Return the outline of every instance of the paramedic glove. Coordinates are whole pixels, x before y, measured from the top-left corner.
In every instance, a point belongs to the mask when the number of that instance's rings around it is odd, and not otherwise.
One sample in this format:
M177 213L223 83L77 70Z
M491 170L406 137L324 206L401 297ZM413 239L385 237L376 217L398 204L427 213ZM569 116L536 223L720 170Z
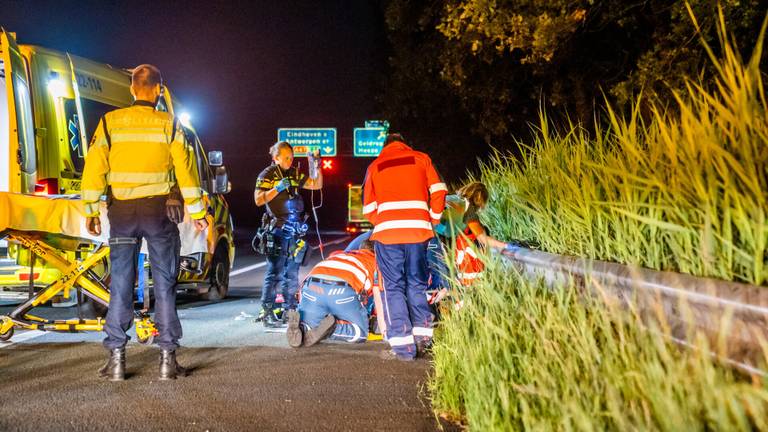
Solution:
M176 224L183 222L184 216L183 202L179 200L170 198L166 200L166 215L170 221Z
M516 250L520 248L519 246L513 243L507 243L504 249L504 252L512 254Z
M286 178L283 178L275 187L275 188L279 194L280 193L288 189L291 185L290 179Z

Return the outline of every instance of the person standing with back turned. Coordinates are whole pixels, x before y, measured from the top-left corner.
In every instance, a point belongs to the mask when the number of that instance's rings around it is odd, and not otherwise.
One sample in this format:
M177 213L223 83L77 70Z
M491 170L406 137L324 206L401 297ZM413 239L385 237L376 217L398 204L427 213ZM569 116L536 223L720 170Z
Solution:
M91 235L101 235L98 202L103 194L109 195L110 253L111 268L110 301L106 320L104 345L109 351L109 360L98 373L112 381L125 380L125 346L128 340L126 333L133 320L133 293L136 275L137 257L142 238L147 241L155 296L155 319L159 333L157 343L161 349L159 375L161 380L175 379L177 375L186 375L186 370L177 364L175 352L183 333L176 309L176 281L179 265L180 241L178 228L167 213L167 203L172 188L177 184L196 229L203 231L208 225L193 149L187 146L181 127L171 114L155 110L163 91L160 71L154 66L145 64L135 67L132 73L130 90L135 100L132 106L112 111L104 115L94 133L85 162L82 184L82 195L87 217L86 226Z
M384 314L387 326L387 338L395 358L406 361L415 359L417 352L422 352L431 345L433 317L425 295L428 280L427 243L434 237L433 226L439 223L444 206L447 187L441 180L428 155L414 150L406 144L400 134L390 134L386 138L382 152L369 166L365 177L363 213L374 226L371 238L374 242L377 264L383 280Z

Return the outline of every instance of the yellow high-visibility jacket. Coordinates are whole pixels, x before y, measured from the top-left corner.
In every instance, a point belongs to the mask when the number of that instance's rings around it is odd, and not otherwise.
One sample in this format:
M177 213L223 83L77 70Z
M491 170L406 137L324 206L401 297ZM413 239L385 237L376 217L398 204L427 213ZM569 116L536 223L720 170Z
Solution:
M176 123L177 133L173 134L174 121L170 113L157 111L148 102L137 101L133 106L108 112L100 122L95 131L86 157L82 180L81 194L87 216L99 216L98 203L109 184L114 199L127 200L168 194L177 182L188 210L193 219L203 218L205 212L194 150L186 144L181 126ZM105 136L103 123L105 119L110 139Z

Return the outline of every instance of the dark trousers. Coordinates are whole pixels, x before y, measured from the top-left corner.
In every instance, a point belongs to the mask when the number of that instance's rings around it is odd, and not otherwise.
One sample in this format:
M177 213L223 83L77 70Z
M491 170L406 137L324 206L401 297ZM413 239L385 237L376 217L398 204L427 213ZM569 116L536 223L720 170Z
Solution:
M165 205L166 196L127 200L113 200L108 212L110 227L110 250L111 270L110 299L105 328L107 335L104 341L104 346L109 349L124 347L128 340L127 331L132 325L134 313L133 298L136 275L137 258L142 238L147 241L155 299L155 322L160 335L155 340L162 349L174 350L179 346L178 342L182 335L182 330L176 309L176 283L179 266L180 242L178 227L167 218Z
M284 305L285 309L296 309L298 304L296 296L298 289L299 264L290 253L296 242L291 234L285 235L282 229L278 228L272 232L275 237L275 241L280 243L280 254L267 255L267 268L264 282L261 293L261 301L263 309L270 309L274 306L276 295L276 290L278 283L282 282L283 294L285 301Z
M377 265L383 280L384 317L387 324L387 339L393 351L399 356L412 358L416 356L415 342L428 342L432 336L433 315L427 302L426 291L428 282L427 241L422 243L410 244L384 244L374 241Z

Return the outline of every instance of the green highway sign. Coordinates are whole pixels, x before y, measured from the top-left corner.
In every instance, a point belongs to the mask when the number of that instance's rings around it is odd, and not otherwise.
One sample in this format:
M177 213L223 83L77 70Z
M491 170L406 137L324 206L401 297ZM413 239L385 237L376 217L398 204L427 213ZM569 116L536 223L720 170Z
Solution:
M387 134L387 129L383 127L369 127L364 128L354 128L354 151L353 153L355 157L377 157L380 153L384 145Z
M279 128L277 136L278 141L286 141L292 145L294 152L294 156L305 156L314 151L319 151L321 156L326 157L332 157L337 155L337 136L335 128Z

